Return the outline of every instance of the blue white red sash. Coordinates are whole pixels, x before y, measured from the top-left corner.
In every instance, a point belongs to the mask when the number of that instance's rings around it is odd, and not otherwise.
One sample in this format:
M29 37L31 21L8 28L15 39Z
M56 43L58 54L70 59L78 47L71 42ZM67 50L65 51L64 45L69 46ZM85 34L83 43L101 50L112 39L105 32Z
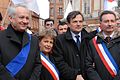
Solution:
M97 32L100 32L101 30L101 28L99 26L97 29Z
M59 80L59 75L58 71L53 63L48 59L46 57L42 52L40 52L41 60L43 66L49 71L52 76L54 80Z
M26 62L30 49L30 47L31 35L29 34L28 33L29 37L29 41L22 49L14 59L9 62L6 66L7 70L9 71L12 76L15 76L22 68Z
M112 56L106 46L104 42L103 43L103 40L101 44L97 44L96 41L97 35L94 39L93 37L93 42L96 49L103 63L107 69L109 73L110 73L112 77L116 77L114 76L118 74L117 73L119 69L119 68Z

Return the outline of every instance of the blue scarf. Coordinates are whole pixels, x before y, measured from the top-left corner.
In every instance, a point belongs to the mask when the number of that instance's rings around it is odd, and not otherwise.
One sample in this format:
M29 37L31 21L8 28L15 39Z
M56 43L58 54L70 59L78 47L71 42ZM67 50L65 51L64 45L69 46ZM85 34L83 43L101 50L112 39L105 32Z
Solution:
M25 45L22 49L14 59L9 62L6 66L7 70L9 71L12 76L15 76L22 68L26 62L30 49L30 47L31 35L29 34L28 33L29 37L29 41L26 45L26 47Z

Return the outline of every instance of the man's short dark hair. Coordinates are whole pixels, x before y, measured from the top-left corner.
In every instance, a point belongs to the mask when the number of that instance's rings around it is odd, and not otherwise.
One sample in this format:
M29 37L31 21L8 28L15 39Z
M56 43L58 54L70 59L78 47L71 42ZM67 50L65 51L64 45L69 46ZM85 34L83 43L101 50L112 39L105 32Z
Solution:
M60 20L58 25L67 25L67 23L62 21L61 22Z
M3 18L1 12L0 15L0 20L1 22Z
M70 20L75 18L77 15L81 15L82 17L83 22L84 20L84 18L81 12L79 11L73 11L69 13L67 17L67 22L70 23Z
M52 21L54 25L54 20L49 18L47 18L46 20L45 18L44 24L46 24L46 22L51 21Z
M100 14L99 20L102 21L102 16L108 14L113 14L115 17L116 20L116 14L112 11L106 10L104 11Z

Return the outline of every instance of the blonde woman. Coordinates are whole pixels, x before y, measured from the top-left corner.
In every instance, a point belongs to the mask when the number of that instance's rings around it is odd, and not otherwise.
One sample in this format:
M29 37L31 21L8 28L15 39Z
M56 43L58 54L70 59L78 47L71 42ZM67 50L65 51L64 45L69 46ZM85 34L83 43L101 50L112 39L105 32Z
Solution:
M53 30L55 29L47 29L43 30L41 33L40 31L39 39L39 43L40 51L41 61L43 66L42 67L41 73L40 80L59 80L59 77L58 72L54 64L54 60L51 54L52 54L53 45L55 38L57 35L55 31Z

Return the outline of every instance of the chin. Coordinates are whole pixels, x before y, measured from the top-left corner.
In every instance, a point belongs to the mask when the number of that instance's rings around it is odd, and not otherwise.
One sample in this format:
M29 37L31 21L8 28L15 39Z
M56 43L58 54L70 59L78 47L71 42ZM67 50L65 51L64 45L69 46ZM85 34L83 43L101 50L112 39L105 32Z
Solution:
M108 29L110 30L106 30L110 32L115 31L112 29Z
M19 30L19 32L25 32L25 30Z

